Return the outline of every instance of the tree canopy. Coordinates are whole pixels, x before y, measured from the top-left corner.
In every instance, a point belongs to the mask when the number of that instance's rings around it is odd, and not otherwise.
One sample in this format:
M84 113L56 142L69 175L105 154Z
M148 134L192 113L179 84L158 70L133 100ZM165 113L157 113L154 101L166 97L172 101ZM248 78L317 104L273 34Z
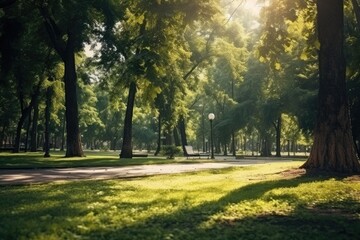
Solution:
M132 158L134 152L145 150L159 154L162 145L191 145L203 151L209 151L210 131L207 116L211 111L216 117L213 123L215 151L219 154L246 152L269 156L301 151L311 156L303 168L339 172L359 172L358 149L360 138L359 96L359 50L360 9L358 0L347 1L337 0L326 1L278 0L237 1L211 0L192 1L188 0L120 1L101 0L95 1L39 1L1 0L0 5L0 148L11 148L15 152L31 149L35 150L44 145L64 150L67 157L84 156L83 149L119 150L121 158Z

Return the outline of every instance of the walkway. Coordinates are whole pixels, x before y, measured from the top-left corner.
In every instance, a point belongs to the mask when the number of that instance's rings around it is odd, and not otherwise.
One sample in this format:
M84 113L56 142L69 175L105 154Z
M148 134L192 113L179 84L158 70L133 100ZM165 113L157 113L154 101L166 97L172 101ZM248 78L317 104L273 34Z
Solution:
M103 179L108 179L125 178L147 176L163 174L169 174L214 169L218 169L236 166L246 166L271 162L280 161L284 162L287 159L250 159L252 160L243 159L241 160L226 160L223 162L184 164L172 164L150 165L145 165L121 167L92 167L70 168L32 169L14 169L8 170L4 169L0 169L0 185L12 185L38 183L51 182L65 180Z

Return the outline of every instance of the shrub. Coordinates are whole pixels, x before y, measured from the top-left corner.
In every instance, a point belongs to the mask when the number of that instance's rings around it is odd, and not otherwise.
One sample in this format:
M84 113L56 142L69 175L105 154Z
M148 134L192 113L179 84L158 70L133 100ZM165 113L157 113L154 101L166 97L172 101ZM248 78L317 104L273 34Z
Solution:
M181 148L173 145L164 145L162 148L162 150L163 154L167 156L168 159L174 159L176 154L180 153L181 152Z

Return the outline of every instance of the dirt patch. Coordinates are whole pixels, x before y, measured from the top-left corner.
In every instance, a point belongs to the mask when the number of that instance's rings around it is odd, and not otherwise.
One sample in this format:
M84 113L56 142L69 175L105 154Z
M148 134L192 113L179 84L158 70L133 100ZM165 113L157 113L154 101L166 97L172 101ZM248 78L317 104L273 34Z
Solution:
M360 182L360 175L354 175L344 178L344 181L356 182Z
M291 169L284 171L280 173L282 177L287 178L295 178L303 176L307 173L305 169L296 168L292 168L294 169Z

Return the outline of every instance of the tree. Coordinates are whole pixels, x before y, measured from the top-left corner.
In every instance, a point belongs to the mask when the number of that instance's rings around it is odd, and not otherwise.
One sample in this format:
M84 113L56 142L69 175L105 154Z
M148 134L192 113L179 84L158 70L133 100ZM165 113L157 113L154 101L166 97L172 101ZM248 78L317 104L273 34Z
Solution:
M13 152L20 152L21 133L23 125L26 119L29 119L27 131L28 132L31 122L30 114L34 106L38 101L41 91L42 84L46 78L46 74L52 63L51 52L43 39L43 34L39 29L42 22L32 16L37 13L27 4L20 3L5 9L1 21L2 32L1 39L1 53L2 59L1 69L3 85L12 84L16 85L16 93L20 107L20 117L18 122ZM25 143L25 149L27 146L27 137Z
M183 34L188 24L199 19L205 19L210 16L216 11L214 6L205 2L183 1L164 2L166 1L148 2L129 1L127 8L127 18L120 23L116 33L118 54L116 60L121 69L118 73L122 82L122 86L126 86L129 90L127 108L125 116L123 138L123 145L121 151L120 158L132 158L132 119L136 96L143 90L145 95L150 95L154 103L156 95L162 91L161 90L174 85L178 88L181 81L185 82L180 76L177 66L183 64L183 59L188 59L189 56L183 48L184 42Z
M345 65L345 60L343 47L344 41L344 11L343 0L317 0L317 10L318 36L320 44L319 57L319 76L320 80L319 93L319 104L317 121L314 133L314 143L308 160L302 167L309 170L317 170L348 173L360 172L360 165L356 153L352 136L348 102L346 88Z
M66 157L83 156L79 124L79 114L77 98L77 75L76 68L75 53L82 49L84 42L89 42L90 36L93 34L92 29L98 33L103 33L98 28L99 24L105 31L112 27L115 21L113 13L117 7L112 5L112 1L105 1L76 1L56 2L41 1L38 6L52 44L54 48L63 61L65 68L64 76L65 88L66 124L67 139L66 140Z

